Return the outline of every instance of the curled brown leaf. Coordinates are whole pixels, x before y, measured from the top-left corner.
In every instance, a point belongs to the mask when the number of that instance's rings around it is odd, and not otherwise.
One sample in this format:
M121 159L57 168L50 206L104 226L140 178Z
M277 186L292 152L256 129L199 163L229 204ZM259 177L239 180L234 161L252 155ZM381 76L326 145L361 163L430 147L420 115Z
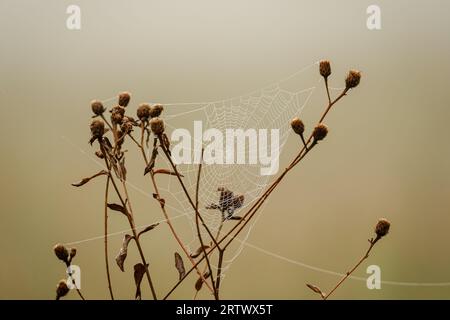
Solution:
M325 293L322 292L320 288L314 285L308 284L306 284L306 286L316 293L320 294L323 299L325 297Z
M111 203L106 205L108 206L107 207L112 210L115 211L117 211L123 213L125 215L127 215L127 212L126 208L121 205L115 203Z
M140 286L142 281L143 275L144 275L146 271L146 267L148 268L149 264L148 263L145 268L142 263L137 263L139 264L134 265L134 278L136 286L136 290L135 297L136 300L141 300L141 290Z
M190 255L192 258L197 258L202 252L203 254L203 250L206 250L210 248L210 246L206 245L202 246L204 247L201 246L193 253Z
M91 180L99 176L103 175L107 175L108 173L107 171L103 170L101 170L101 171L97 173L90 177L84 178L79 182L77 183L73 183L70 185L77 187L83 186L83 185L87 183Z
M175 257L175 266L179 273L179 278L180 280L185 276L186 272L185 270L183 261L180 255L179 255L176 251L174 255Z
M139 238L141 235L142 234L149 231L153 229L160 224L158 223L154 223L156 224L153 224L149 226L148 226L140 232L139 232L137 237Z
M123 240L122 246L118 254L115 259L117 264L121 270L123 273L124 271L124 263L127 256L127 251L129 242L134 238L133 237L127 234L126 234Z
M167 169L157 169L153 171L155 175L156 174L165 174L170 175L177 176L177 173L174 172ZM185 177L181 174L179 174L180 177Z

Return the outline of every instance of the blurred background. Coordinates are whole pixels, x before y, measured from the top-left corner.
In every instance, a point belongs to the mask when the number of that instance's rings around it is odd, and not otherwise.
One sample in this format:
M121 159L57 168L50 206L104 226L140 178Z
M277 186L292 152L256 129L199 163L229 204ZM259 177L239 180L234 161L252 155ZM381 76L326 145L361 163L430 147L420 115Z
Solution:
M89 146L90 100L110 98L125 90L132 92L131 110L143 101L211 101L238 96L277 81L323 58L332 60L331 86L341 88L349 68L361 69L363 75L360 86L339 103L327 119L330 135L275 191L247 239L248 243L226 271L221 294L223 299L318 299L304 284L312 282L327 292L341 278L331 272L345 273L365 251L378 218L385 217L392 222L390 234L378 243L370 257L355 273L356 277L367 278L366 267L373 264L381 267L381 290L368 290L364 280L349 279L333 296L342 299L450 299L450 258L448 254L450 239L450 151L448 144L450 45L448 40L450 3L446 1L287 1L209 1L205 0L133 1L45 1L1 0L0 94L4 119L0 131L2 154L0 159L2 208L0 218L2 262L0 266L0 299L54 299L56 283L65 276L65 269L51 251L54 243L77 243L78 253L74 261L82 269L82 290L88 299L108 299L103 252L103 201L104 183L100 179L78 189L69 184L98 171L99 167L91 158L96 149ZM163 223L143 238L143 246L149 258L158 293L161 297L178 280L172 253L179 250L169 233L167 225ZM120 247L126 223L121 215L110 215L110 244L113 289L118 299L134 298L133 264L139 260L135 249L131 247L124 274L116 267L114 257ZM133 193L137 225L146 225L163 218L157 204L146 195ZM309 131L323 110L327 98L321 85L301 115ZM143 167L137 151L129 152L129 180L151 194L150 184L142 176ZM381 30L368 30L366 8L373 3L381 8ZM280 168L284 168L295 154L299 144L298 138L291 134L280 157ZM66 7L74 4L81 8L81 30L68 30ZM196 277L191 277L171 298L193 298ZM318 70L300 77L300 90L317 83ZM193 231L183 218L174 222L181 235L189 237ZM150 298L149 291L144 279L143 297ZM198 298L212 298L204 289ZM78 299L73 291L67 298Z

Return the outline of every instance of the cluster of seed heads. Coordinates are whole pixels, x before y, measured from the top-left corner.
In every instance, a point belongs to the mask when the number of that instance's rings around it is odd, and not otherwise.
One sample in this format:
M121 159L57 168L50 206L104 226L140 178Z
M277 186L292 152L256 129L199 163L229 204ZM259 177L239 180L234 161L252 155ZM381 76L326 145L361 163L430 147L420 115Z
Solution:
M118 104L110 109L111 117L111 122L112 124L120 127L119 138L118 144L119 143L123 142L123 136L130 133L133 129L133 126L140 125L135 119L130 116L126 115L126 108L129 104L131 97L128 92L119 93ZM151 131L158 136L164 133L165 128L163 120L159 118L159 117L164 109L162 105L158 104L150 105L146 103L143 103L138 106L136 113L137 118L143 123L149 123ZM94 119L91 123L90 127L92 138L101 138L106 132L104 121L100 119ZM91 103L91 108L95 118L98 117L103 117L106 109L101 101L97 100L93 100ZM97 154L100 158L103 155Z
M67 249L64 245L60 244L56 244L53 249L55 254L57 258L63 262L68 267L70 266L73 259L76 255L77 251L76 248L73 248ZM64 279L59 281L56 288L56 299L58 300L66 295L69 291L69 289L66 280L65 281Z
M117 104L109 110L111 123L105 119L106 109L101 101L95 99L91 103L91 109L93 113L93 119L90 125L91 137L91 145L96 139L100 143L101 151L95 151L96 156L102 159L106 157L105 161L116 167L116 161L122 161L123 154L120 150L127 134L144 150L142 146L130 135L134 127L140 127L142 131L142 142L145 130L149 137L151 131L168 151L170 143L165 133L165 123L160 117L164 109L162 105L158 104L151 105L146 103L139 104L136 110L137 120L126 114L131 98L130 92L123 92L119 94ZM309 139L306 141L304 136L305 130L305 125L301 119L296 116L291 122L291 126L294 132L301 137L304 147L301 152L307 152L318 142L326 138L329 129L322 121L331 107L336 102L350 90L359 85L361 77L361 72L353 70L349 71L345 80L345 88L342 94L332 102L329 94L328 79L332 72L329 60L324 60L319 62L319 73L324 78L329 101L329 105L318 124L314 128ZM237 220L246 218L244 217L233 217L234 211L244 205L244 195L236 195L228 189L222 187L217 189L220 193L219 201L206 207L208 209L215 209L221 211L223 220L230 219ZM56 244L54 250L56 257L69 267L77 252L75 248L67 249L63 244ZM390 222L382 217L375 226L376 238L370 240L371 246L363 259L367 258L369 251L376 242L388 234L390 227ZM57 284L56 295L57 300L67 295L70 290L66 280L62 280ZM114 148L104 135L110 128L113 132L115 144ZM320 294L325 300L327 296L317 287L309 285L307 286L315 292ZM146 165L152 168L157 153L154 148L153 161ZM180 273L185 272L184 267L177 262L177 268ZM276 186L282 177L272 185ZM84 299L78 289L79 296ZM136 265L135 267L135 281L136 279ZM266 192L265 197L271 194ZM121 162L125 170L124 162ZM221 265L217 265L219 271ZM93 177L103 174L99 173ZM209 263L205 252L207 263ZM223 249L219 254L223 254ZM218 274L217 279L221 279ZM108 127L105 127L105 121Z
M346 88L345 86L347 92L350 89L355 88L360 83L361 73L358 71L350 70L345 80ZM314 129L312 135L314 142L317 142L324 139L328 133L328 128L325 124L319 123ZM302 120L296 117L291 121L291 126L294 132L299 135L304 142L304 136L305 126ZM327 60L322 60L319 64L319 72L326 82L331 74L331 63ZM328 86L327 81L326 84Z

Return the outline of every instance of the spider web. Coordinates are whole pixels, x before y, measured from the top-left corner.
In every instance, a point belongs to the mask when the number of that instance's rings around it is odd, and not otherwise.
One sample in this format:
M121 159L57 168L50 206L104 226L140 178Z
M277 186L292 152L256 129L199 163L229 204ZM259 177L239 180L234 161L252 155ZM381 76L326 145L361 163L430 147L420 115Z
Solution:
M318 63L313 63L282 80L241 96L213 102L179 103L162 103L165 107L163 117L165 121L168 137L175 128L187 128L191 133L192 138L191 145L193 149L194 144L193 123L186 122L187 117L196 121L202 121L203 132L211 127L219 130L225 135L225 129L267 129L268 133L273 129L279 129L279 154L281 155L284 146L291 132L290 123L293 117L299 116L313 94L318 80L316 68L311 68ZM220 211L205 208L209 205L218 203L220 193L217 188L225 188L231 191L236 195L244 195L245 200L242 207L236 210L233 216L242 216L246 211L258 198L276 175L260 175L261 164L203 164L199 189L199 211L214 236L218 233L222 223L222 216ZM195 213L183 191L175 179L167 179L159 186L171 211L169 214L185 214L192 231L189 238L183 239L189 250L194 253L200 245L197 236L197 231L195 221ZM222 269L222 277L242 250L253 227L261 215L261 211L248 225L240 235L238 246L231 247L227 250ZM179 164L178 168L183 177L184 183L193 200L195 197L199 164ZM258 155L258 151L250 148L260 148L259 143L252 145L246 140L245 151L235 150L235 158L241 151L247 160L250 152L255 151ZM222 235L238 221L232 220L226 220L223 224ZM211 240L205 229L201 227L203 238L206 244ZM303 83L301 87L306 89L295 90L300 87L293 82L294 78ZM193 150L182 150L189 152L193 158ZM268 139L268 149L270 149L270 139ZM201 145L205 145L204 141L200 141Z

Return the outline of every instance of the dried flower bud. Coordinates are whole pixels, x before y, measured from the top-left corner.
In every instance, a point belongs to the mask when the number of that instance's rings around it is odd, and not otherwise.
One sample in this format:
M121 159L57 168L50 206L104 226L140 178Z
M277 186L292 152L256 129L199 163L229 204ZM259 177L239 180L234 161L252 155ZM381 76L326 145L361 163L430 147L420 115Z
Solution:
M294 132L299 135L303 135L305 127L303 122L298 118L296 116L291 122L291 126Z
M163 120L157 117L156 118L152 118L150 121L150 127L152 131L155 135L161 135L164 131L164 124Z
M75 248L70 248L70 255L69 253L70 259L71 259L75 257L77 252L77 249Z
M321 123L314 128L313 135L314 140L317 141L323 140L326 136L328 132L328 127L325 125Z
M94 114L97 115L101 115L106 110L103 105L101 101L97 100L93 100L91 103L91 108Z
M67 285L66 280L61 280L58 284L56 290L56 299L58 300L62 297L66 296L69 291L69 289Z
M116 106L111 109L111 121L115 124L121 124L122 121L125 113L125 108L121 106Z
M133 125L131 121L122 121L121 130L122 131L126 134L130 133L133 129ZM127 119L125 116L124 119Z
M130 98L131 98L129 93L127 92L123 92L119 94L118 102L119 106L125 107L129 104Z
M152 118L159 117L164 109L162 105L158 104L154 104L150 109L150 117Z
M103 153L99 150L95 152L95 154L98 158L103 159L104 159L104 157Z
M61 244L58 244L54 246L54 252L55 254L61 261L66 262L68 261L69 253L67 249Z
M93 137L97 138L102 137L105 131L105 129L104 122L98 119L96 119L91 122L90 127L91 133Z
M140 104L137 110L137 117L142 121L146 121L149 119L150 115L150 108L149 104L143 103L144 104Z
M345 81L346 83L346 89L350 89L356 87L360 82L361 74L359 71L351 70L350 70Z
M319 69L320 73L325 79L332 74L331 73L331 69L330 62L327 60L324 60L320 61Z
M378 222L375 228L375 232L378 238L382 238L384 236L388 234L390 226L390 222L386 219L385 218L381 218Z

